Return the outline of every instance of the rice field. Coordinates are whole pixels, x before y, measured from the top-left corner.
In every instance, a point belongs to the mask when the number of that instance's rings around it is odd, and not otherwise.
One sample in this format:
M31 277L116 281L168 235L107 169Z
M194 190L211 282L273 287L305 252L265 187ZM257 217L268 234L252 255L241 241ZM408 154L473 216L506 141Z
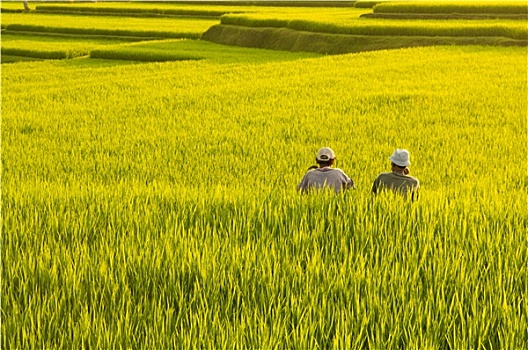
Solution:
M2 67L2 187L3 230L2 259L2 346L7 348L112 347L154 348L181 347L228 348L522 348L527 339L527 276L528 256L526 200L526 50L522 48L440 47L310 58L287 62L219 64L204 61L107 66L61 62L26 63ZM301 196L294 190L321 145L333 146L340 166L357 182L357 189L345 195ZM411 150L413 174L423 183L420 201L411 203L389 195L373 198L369 189L377 173L388 170L388 155L398 146Z
M524 21L511 21L481 20L477 22L473 20L404 20L376 19L351 19L340 21L332 18L304 19L282 18L263 13L261 14L237 14L225 15L221 17L221 24L228 25L236 25L252 27L284 27L301 31L338 34L392 36L443 36L490 37L497 36L515 39L524 40L528 39L528 28Z
M24 14L10 13L6 13L2 15L2 28L12 31L47 32L74 34L137 36L176 38L199 38L201 34L211 26L219 23L218 19L174 18L143 18L131 17L68 15L60 14L38 14L30 13Z
M305 52L299 52L295 53L286 51L281 51L236 47L222 45L200 40L177 39L173 40L165 40L136 43L106 47L102 47L91 52L90 58L151 62L177 61L184 60L206 60L221 64L246 63L259 63L277 61L284 61L297 60L303 58L318 57L322 55Z
M74 38L70 37L63 37L27 35L20 35L2 34L2 40L1 45L2 51L2 55L9 55L33 57L47 59L59 59L79 57L84 56L88 56L92 50L100 49L106 46L117 45L123 44L123 40L96 39L90 38L82 39L78 37Z
M199 40L178 39L128 42L82 36L22 36L2 33L2 49L72 52L88 50L91 56L2 65L1 192L1 348L54 348L361 349L523 349L528 342L528 190L527 47L439 46L334 55L229 47ZM173 27L164 28L167 18L146 18L2 13L2 25L34 25L96 32L117 27L125 33L178 32L178 24L196 34L207 20L171 19ZM338 164L355 182L357 188L338 195L325 192L302 195L295 188L323 145L334 148ZM398 147L411 151L411 174L421 180L420 200L412 202L388 193L373 196L371 186L378 173L391 170L388 157ZM225 15L222 19L284 21L289 25L301 22L338 28L367 20L357 18L365 9L330 9L315 20L316 9L286 8L284 14L263 7L263 14ZM500 20L496 26L523 36L522 22ZM407 21L406 27L444 27L434 22ZM128 3L124 6L151 8L162 5ZM450 22L456 28L473 28L462 21ZM349 10L350 22L340 15ZM391 23L369 19L370 23Z
M397 2L383 3L379 4L373 8L374 13L427 13L432 14L445 13L443 14L456 13L483 14L483 13L506 14L526 14L528 7L527 2L512 1L494 2L496 3L484 2L438 2L408 1L406 2Z

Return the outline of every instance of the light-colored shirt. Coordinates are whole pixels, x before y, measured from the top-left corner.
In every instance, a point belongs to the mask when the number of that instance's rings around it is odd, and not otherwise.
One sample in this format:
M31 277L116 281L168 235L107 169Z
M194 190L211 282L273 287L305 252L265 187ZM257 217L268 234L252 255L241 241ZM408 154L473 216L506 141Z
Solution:
M354 183L341 169L337 168L324 167L308 171L303 178L297 188L303 192L305 192L311 189L318 189L326 187L332 188L337 193L344 189L352 188L354 187Z
M375 194L379 192L383 189L389 189L395 192L400 193L406 197L408 193L412 193L414 197L420 187L419 180L409 175L399 174L395 172L386 172L378 175L373 184L372 190Z

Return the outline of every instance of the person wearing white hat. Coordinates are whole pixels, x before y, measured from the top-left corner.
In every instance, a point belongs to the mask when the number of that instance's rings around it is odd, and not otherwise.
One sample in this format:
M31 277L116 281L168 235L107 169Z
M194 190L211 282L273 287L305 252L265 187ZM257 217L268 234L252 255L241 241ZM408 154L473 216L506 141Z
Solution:
M336 159L334 151L328 147L323 147L317 152L316 161L319 167L310 167L309 171L304 176L297 188L302 192L306 192L311 189L329 188L333 189L336 194L343 190L356 187L354 183L340 168L332 168Z
M396 149L394 153L389 158L391 162L391 172L382 173L378 175L373 184L372 191L374 194L378 193L383 189L389 189L395 192L400 193L406 196L410 193L413 199L417 198L420 185L419 180L409 175L409 170L407 167L411 164L409 151L404 149Z

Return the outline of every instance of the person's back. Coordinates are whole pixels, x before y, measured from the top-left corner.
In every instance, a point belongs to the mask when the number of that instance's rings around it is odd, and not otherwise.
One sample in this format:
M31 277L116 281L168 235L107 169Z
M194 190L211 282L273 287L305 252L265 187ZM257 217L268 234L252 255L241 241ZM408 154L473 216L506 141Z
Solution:
M353 182L341 169L335 168L324 167L311 170L306 173L298 187L298 189L302 190L315 189L320 189L324 187L328 187L333 188L336 193L340 192L343 189L353 187Z
M375 195L384 189L390 190L396 193L399 193L406 197L411 194L412 199L417 199L420 184L418 179L407 174L410 172L407 167L410 163L410 156L408 150L399 150L398 148L390 158L391 162L391 166L392 172L385 172L378 175L374 181L372 191Z
M372 191L375 193L384 188L389 189L402 194L405 196L410 192L413 192L419 189L419 180L409 175L392 172L386 172L378 175L374 182Z
M320 167L309 171L304 176L297 188L303 192L306 192L311 189L316 189L329 188L333 189L335 193L339 193L342 189L354 188L354 182L340 169L330 167L334 164L335 158L335 154L330 148L324 147L319 150L316 160Z

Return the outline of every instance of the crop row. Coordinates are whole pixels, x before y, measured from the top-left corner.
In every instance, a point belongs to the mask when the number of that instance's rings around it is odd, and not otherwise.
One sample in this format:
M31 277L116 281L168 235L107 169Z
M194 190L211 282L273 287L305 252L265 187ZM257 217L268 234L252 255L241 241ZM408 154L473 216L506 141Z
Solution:
M109 59L130 61L153 62L178 61L195 60L203 59L199 56L193 55L183 52L172 52L163 50L147 49L140 49L133 47L123 47L125 48L109 49L100 49L91 51L90 58Z
M110 14L123 15L151 15L174 16L201 17L219 17L224 14L229 13L236 13L241 11L229 11L213 10L209 8L201 9L169 8L163 7L151 8L129 7L124 6L118 7L102 7L92 6L64 5L60 6L56 5L39 5L34 8L41 12L52 12L75 13L102 14L106 15Z
M27 62L39 61L42 59L26 56L18 56L3 54L1 57L2 64L3 63L8 63Z
M1 51L2 55L29 57L45 59L62 59L73 58L88 55L90 51L84 50L68 50L64 51L58 50L45 50L47 51L31 49L11 48L2 48Z
M92 58L154 62L207 59L219 63L252 62L256 63L274 61L281 61L319 56L317 54L301 53L293 53L282 51L260 50L220 45L205 41L176 39L170 40L148 41L131 44L121 40L114 40L102 39L98 40L56 36L37 36L2 34L2 56L11 55L21 57L29 57L47 59L62 59L89 55Z
M2 14L2 28L12 31L93 35L122 36L140 37L169 38L199 38L201 34L212 25L219 22L211 19L161 18L152 19L138 18L101 17L66 15L34 14Z
M154 30L141 30L137 31L131 30L109 29L87 28L63 27L53 27L33 25L13 24L5 26L5 29L14 32L45 33L81 34L84 35L99 35L128 37L130 36L134 37L157 38L192 38L196 39L200 38L201 33L183 32L173 32Z
M175 4L204 6L204 5L217 7L224 6L236 6L253 7L257 6L262 7L314 7L318 8L333 7L353 7L356 1L352 0L339 0L335 1L331 0L310 0L306 1L300 0L277 0L273 1L265 0L256 0L252 1L240 0L228 0L224 1L206 0L191 0L187 1L183 0L174 1Z
M83 39L78 37L74 38L70 38L50 36L44 36L14 35L2 33L2 55L8 55L49 59L58 59L71 58L89 55L92 50L105 46L124 43L122 40L107 40Z
M90 53L91 58L99 58L119 60L131 60L149 62L178 61L183 60L208 60L217 63L241 63L245 62L260 63L274 61L285 61L313 57L317 57L320 55L302 52L300 53L254 49L220 45L205 41L189 40L164 40L162 41L152 41L118 46L110 48L101 48Z
M463 14L512 14L510 15L525 14L528 12L528 4L525 2L479 2L475 3L467 2L463 2L459 3L455 2L411 2L390 2L377 4L373 9L373 13L407 13L430 14L450 14L454 13Z
M438 21L408 20L396 21L371 19L362 21L355 21L343 24L310 20L292 20L246 15L223 15L221 19L221 24L254 27L274 27L279 28L283 27L295 30L339 34L363 35L416 36L463 36L472 37L498 36L521 40L528 40L528 27L522 23L503 21L499 22L488 20L482 20L477 23L468 21Z
M415 19L422 20L426 19L431 20L484 20L488 19L509 20L528 20L528 13L524 14L495 14L491 13L481 14L460 14L456 13L446 14L433 14L411 13L369 13L367 14L363 14L359 17L366 18L372 18L395 19L401 20L402 19Z

